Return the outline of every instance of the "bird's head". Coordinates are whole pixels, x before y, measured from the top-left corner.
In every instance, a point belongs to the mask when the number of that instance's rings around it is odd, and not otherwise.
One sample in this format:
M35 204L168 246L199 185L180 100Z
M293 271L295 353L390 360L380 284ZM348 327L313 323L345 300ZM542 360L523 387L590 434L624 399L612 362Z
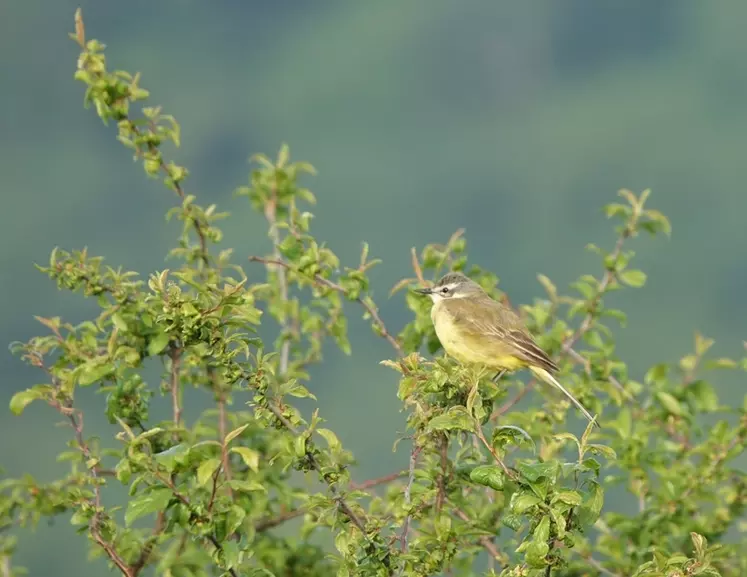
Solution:
M450 272L445 275L432 287L415 289L415 291L421 294L430 296L434 303L447 299L467 298L477 296L484 294L483 289L475 282L463 274L458 272Z

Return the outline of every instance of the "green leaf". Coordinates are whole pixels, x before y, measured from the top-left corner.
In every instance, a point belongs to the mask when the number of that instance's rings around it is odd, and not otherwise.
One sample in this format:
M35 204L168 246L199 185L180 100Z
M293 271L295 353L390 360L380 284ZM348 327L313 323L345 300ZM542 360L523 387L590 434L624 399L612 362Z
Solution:
M522 525L522 519L517 515L509 513L502 516L501 521L503 525L513 530L518 532Z
M516 493L512 496L511 503L511 511L516 514L521 514L540 503L541 499L535 495L528 493Z
M240 435L250 424L245 424L237 428L227 434L223 442L223 445L226 446L234 439Z
M334 432L328 429L324 428L319 428L316 432L320 435L326 440L328 444L330 449L334 452L340 451L342 449L342 445Z
M256 472L258 471L258 467L260 455L258 451L247 447L232 447L229 451L234 453L239 454L244 462L252 471Z
M584 340L592 347L596 349L603 349L605 346L604 342L599 332L591 330L584 334Z
M559 501L567 504L573 506L581 505L582 497L577 491L567 490L556 492L554 498L553 496L553 501Z
M470 478L472 481L481 485L490 487L497 491L503 490L504 484L504 473L500 466L496 465L481 465L474 468L470 473Z
M78 383L82 386L88 386L103 379L114 372L114 366L110 363L100 364L93 362L82 365L78 374Z
M665 382L667 378L670 368L667 364L661 363L656 365L655 365L649 369L644 377L644 383L648 385L656 384Z
M462 430L474 432L474 421L467 411L465 407L460 406L456 406L451 408L445 413L437 416L430 420L427 426L426 431L431 432L441 430Z
M590 488L586 495L580 510L579 518L582 526L588 526L593 524L598 518L604 503L604 492L600 485L595 481L589 481Z
M677 416L682 416L684 413L683 409L680 403L674 396L669 393L662 391L656 392L656 397L668 412Z
M619 215L625 217L627 217L630 213L630 207L617 203L610 203L604 207L605 215L609 218Z
M492 435L492 443L494 447L501 448L505 447L508 443L512 443L519 445L523 442L525 442L531 446L533 452L536 453L536 446L530 435L523 429L517 426L508 425L504 425L495 428Z
M189 452L189 448L185 443L180 443L164 451L155 454L154 457L156 461L165 467L170 473L174 469L177 463L183 463Z
M550 517L544 515L536 527L533 533L533 540L547 542L549 538L550 534Z
M167 488L158 488L153 490L139 495L129 502L124 516L126 525L129 526L138 518L148 514L165 510L173 496L171 490Z
M538 568L545 567L546 563L545 559L549 551L549 544L545 541L533 540L526 550L526 559L528 564L533 567Z
M694 398L696 407L701 410L709 412L716 411L719 407L718 396L713 386L707 382L702 380L698 380L691 383L685 391Z
M715 368L732 369L737 368L738 366L737 362L729 358L725 357L721 358L709 360L704 363L704 367L708 369L717 369Z
M128 332L128 327L127 323L122 316L118 313L114 313L111 318L113 324L119 331L124 332Z
M560 433L553 436L554 439L559 441L564 440L569 440L573 441L576 445L580 456L581 454L581 446L580 442L575 435L570 433L566 432L564 433Z
M704 355L713 345L715 341L714 339L705 337L698 332L695 332L694 339L694 346L696 355L700 357Z
M534 463L530 463L520 462L516 467L519 472L523 475L525 479L531 483L538 481L541 477L545 477L553 484L557 481L557 477L559 473L560 467L559 462L555 460L551 460L553 461Z
M655 223L660 230L665 233L666 236L671 236L671 224L668 218L664 214L657 210L649 209L643 212L651 221L653 223Z
M22 391L20 391L13 395L9 404L10 411L17 415L21 415L26 406L35 400L43 399L48 394L52 392L52 387L48 385L38 385Z
M227 483L232 488L238 491L243 492L267 492L267 488L261 483L257 481L247 480L240 480L234 479Z
M149 356L155 356L161 354L166 347L169 343L170 339L170 335L166 333L161 332L153 336L148 343L148 347L147 351Z
M643 271L631 269L629 269L620 273L619 277L622 282L627 285L635 288L639 288L643 286L646 282L647 276Z
M598 444L591 444L587 446L587 450L592 453L600 455L610 460L615 460L617 457L616 452L610 447Z
M197 479L198 485L202 486L206 485L221 464L220 460L217 458L210 458L200 464L197 470Z
M295 379L291 379L285 383L280 387L280 391L281 395L290 395L297 398L310 398L316 401L316 398L307 388L302 385Z
M555 508L550 508L550 514L555 525L558 539L562 539L566 533L566 518L562 512Z
M694 532L691 532L690 534L693 544L695 548L696 559L701 560L704 558L706 552L707 546L707 540L704 536Z

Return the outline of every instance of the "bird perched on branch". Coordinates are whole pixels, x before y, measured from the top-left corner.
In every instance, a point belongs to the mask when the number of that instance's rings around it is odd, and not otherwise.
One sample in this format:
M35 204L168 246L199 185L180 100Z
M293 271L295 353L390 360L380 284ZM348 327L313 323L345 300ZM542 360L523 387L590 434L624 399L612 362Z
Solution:
M591 423L596 421L580 402L552 376L560 369L555 363L536 343L519 316L509 307L491 298L478 284L461 273L453 272L445 275L432 287L415 289L418 293L430 296L433 302L431 317L437 335L446 353L463 364L478 364L497 371L501 377L505 372L527 368L540 380L560 390L584 415Z

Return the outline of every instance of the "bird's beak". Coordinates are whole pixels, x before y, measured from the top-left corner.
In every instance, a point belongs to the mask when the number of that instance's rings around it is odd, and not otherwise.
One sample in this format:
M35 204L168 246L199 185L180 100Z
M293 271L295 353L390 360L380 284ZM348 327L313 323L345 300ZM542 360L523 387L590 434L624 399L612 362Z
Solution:
M414 289L414 291L420 294L426 295L430 295L433 291L432 288L416 288L418 289Z

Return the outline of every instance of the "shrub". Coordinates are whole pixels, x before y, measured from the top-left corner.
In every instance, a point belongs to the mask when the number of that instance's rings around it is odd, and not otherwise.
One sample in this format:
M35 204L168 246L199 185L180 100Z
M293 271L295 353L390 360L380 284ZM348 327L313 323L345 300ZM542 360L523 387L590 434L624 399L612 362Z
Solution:
M369 291L369 270L378 263L365 244L358 265L343 267L332 249L317 242L310 229L313 194L298 184L298 175L314 172L310 165L292 161L285 146L274 161L259 155L248 185L236 191L267 219L273 254L248 259L267 270L266 282L251 285L228 249L217 251L222 234L216 223L228 215L200 205L186 190L187 169L165 159L162 144L179 142L179 124L155 106L133 113L134 105L149 98L137 75L107 69L102 43L86 39L80 12L73 37L82 47L75 78L86 85L85 99L105 122L116 122L119 142L134 152L149 176L162 179L180 203L168 214L184 223L178 246L169 253L181 264L140 281L135 273L112 268L83 251L53 251L48 267L40 267L58 286L96 300L101 313L76 327L58 318L38 318L48 332L12 349L44 375L44 383L16 393L9 406L18 415L33 401L44 401L71 425L68 476L44 485L29 477L3 480L0 486L0 530L63 514L90 539L92 551L126 577L152 572L165 575L384 576L388 575L625 576L747 575L741 520L747 498L747 479L733 464L746 445L747 410L721 406L709 376L714 369L746 370L747 361L710 357L712 341L696 334L694 350L675 365L657 364L638 383L617 356L610 322L625 323L625 313L605 305L604 298L617 289L644 286L646 274L632 267L628 242L642 232L670 234L667 217L647 206L649 193L620 192L623 203L607 205L606 215L617 222L618 241L610 251L590 245L601 261L601 275L583 275L565 296L546 276L538 277L547 295L520 309L541 344L561 366L561 378L601 420L601 430L588 427L580 438L563 430L570 404L554 396L521 412L514 407L535 385L510 376L493 383L489 375L444 358L429 318L429 303L406 289L430 282L447 270L463 270L499 299L498 278L468 262L465 239L459 231L446 242L412 251L413 277L401 280L391 293L404 296L413 318L397 335L384 325ZM398 396L408 414L409 462L399 471L360 483L351 479L352 456L316 410L305 417L293 399L314 398L308 387L310 365L322 362L322 344L329 339L350 355L344 304L358 305L374 332L392 345L392 357L381 362L399 374ZM93 388L107 394L102 410L119 431L113 439L89 438L76 400ZM190 424L182 415L185 399L200 390L211 393L215 405ZM15 542L12 533L1 533L2 575L21 574L10 562ZM604 508L605 491L616 487L634 503L620 512ZM149 412L158 395L169 399L171 417L156 421ZM143 365L151 359L163 367L160 387L146 382ZM117 485L130 487L124 508L110 494ZM258 338L259 325L278 329L274 343ZM278 531L279 526L296 519L294 531ZM709 427L697 418L712 413ZM303 477L319 482L310 489Z

